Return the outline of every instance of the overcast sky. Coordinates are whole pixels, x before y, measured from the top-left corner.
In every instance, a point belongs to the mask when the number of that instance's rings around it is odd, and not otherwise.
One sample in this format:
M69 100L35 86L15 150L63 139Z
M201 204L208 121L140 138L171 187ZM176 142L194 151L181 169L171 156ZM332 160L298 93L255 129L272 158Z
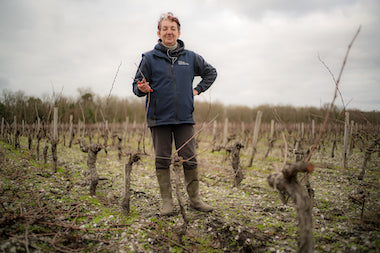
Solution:
M152 49L157 41L157 20L162 13L170 11L180 18L181 26L181 38L185 43L185 47L198 53L218 70L218 79L207 92L196 98L198 100L253 107L263 104L305 106L319 106L331 102L335 88L333 77L319 59L323 60L337 79L348 45L361 24L362 28L351 50L340 84L340 90L347 109L380 110L380 1L376 0L227 0L159 0L1 0L0 7L0 90L24 91L26 95L42 97L63 91L63 96L79 96L78 88L90 88L97 95L105 96L109 94L118 66L122 63L111 94L123 97L133 97L131 83L142 53ZM342 99L338 98L335 105L342 106ZM195 78L194 86L200 80Z

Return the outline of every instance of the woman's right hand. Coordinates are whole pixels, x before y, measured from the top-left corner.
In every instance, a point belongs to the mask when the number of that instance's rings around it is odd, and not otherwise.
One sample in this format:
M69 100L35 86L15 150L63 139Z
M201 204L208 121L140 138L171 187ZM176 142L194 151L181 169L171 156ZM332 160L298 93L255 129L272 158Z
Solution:
M153 92L153 91L149 85L149 82L146 82L145 78L143 78L142 81L138 81L138 89L143 92L145 93L152 92Z

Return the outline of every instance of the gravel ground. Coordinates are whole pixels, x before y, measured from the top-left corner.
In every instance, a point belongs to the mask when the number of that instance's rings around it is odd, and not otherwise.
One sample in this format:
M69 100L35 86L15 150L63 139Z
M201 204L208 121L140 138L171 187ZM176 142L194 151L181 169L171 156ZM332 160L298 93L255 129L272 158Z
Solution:
M176 202L178 214L171 217L159 217L160 200L152 155L142 155L140 161L133 165L131 176L131 186L130 213L126 215L121 207L124 191L124 166L127 162L128 156L118 159L116 148L109 147L107 152L99 152L96 165L100 181L95 196L90 196L87 166L87 154L80 151L79 145L69 148L58 144L58 171L53 173L51 165L35 160L35 155L26 149L26 140L21 139L21 148L16 150L4 142L0 142L0 252L295 252L298 247L299 230L295 205L291 200L283 204L277 191L269 187L266 177L273 172L273 164L282 165L282 147L277 143L268 158L264 159L266 142L262 139L252 167L246 168L251 150L241 149L240 162L245 176L239 187L234 187L234 174L230 159L225 150L211 152L211 148L207 141L199 141L199 166L202 198L216 209L211 213L202 213L191 209L181 182L180 192L189 222L185 224ZM313 155L314 171L309 178L314 191L313 216L313 228L314 250L320 252L380 252L380 170L380 157L373 153L363 180L357 179L365 154L356 149L348 158L348 170L341 169L339 148L333 159L327 151L319 151ZM126 145L124 151L136 149L133 145ZM146 144L148 153L152 154L149 139ZM303 182L305 176L299 175L299 181ZM287 160L295 160L290 153Z

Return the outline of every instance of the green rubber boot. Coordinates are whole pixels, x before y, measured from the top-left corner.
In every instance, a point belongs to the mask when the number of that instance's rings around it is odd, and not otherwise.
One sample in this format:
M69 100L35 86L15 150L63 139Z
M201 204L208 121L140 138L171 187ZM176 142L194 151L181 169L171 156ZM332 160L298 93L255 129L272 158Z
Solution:
M161 209L160 210L160 215L163 216L170 216L174 214L174 209L172 195L172 189L170 179L170 169L156 169L156 173L159 185L160 193L162 200L163 204Z
M186 188L189 196L190 202L190 206L195 209L199 211L206 212L210 212L214 210L211 206L205 203L200 199L199 192L199 187L198 170L197 168L189 170L185 169L184 172Z

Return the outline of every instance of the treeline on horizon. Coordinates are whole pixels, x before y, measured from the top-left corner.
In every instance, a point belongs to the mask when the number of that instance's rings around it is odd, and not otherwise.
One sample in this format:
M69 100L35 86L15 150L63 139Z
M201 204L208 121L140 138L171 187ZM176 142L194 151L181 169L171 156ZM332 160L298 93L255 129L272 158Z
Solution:
M0 116L9 124L13 122L15 117L18 122L22 120L27 124L32 124L36 122L38 117L45 122L51 122L52 118L52 107L58 107L59 122L64 123L68 123L71 115L73 115L73 120L76 124L79 120L88 124L108 121L109 122L121 123L126 121L140 123L144 122L145 118L145 98L129 97L121 98L112 94L109 96L100 96L87 89L78 89L79 97L68 97L61 94L54 94L43 98L28 96L22 91L13 92L7 90L3 90L0 100ZM208 122L217 117L218 122L228 118L229 122L233 122L237 123L241 122L250 123L254 121L256 117L257 111L262 111L262 122L269 122L274 119L286 123L306 123L313 120L317 123L323 121L330 104L325 104L321 108L311 107L296 107L289 105L261 105L256 107L252 107L237 105L225 105L220 102L202 102L196 101L195 105L194 118L197 123ZM350 120L360 124L369 124L376 125L380 124L380 111L363 111L356 109L346 109L334 106L331 112L330 119L334 121L344 122L344 117L346 111L350 113Z

